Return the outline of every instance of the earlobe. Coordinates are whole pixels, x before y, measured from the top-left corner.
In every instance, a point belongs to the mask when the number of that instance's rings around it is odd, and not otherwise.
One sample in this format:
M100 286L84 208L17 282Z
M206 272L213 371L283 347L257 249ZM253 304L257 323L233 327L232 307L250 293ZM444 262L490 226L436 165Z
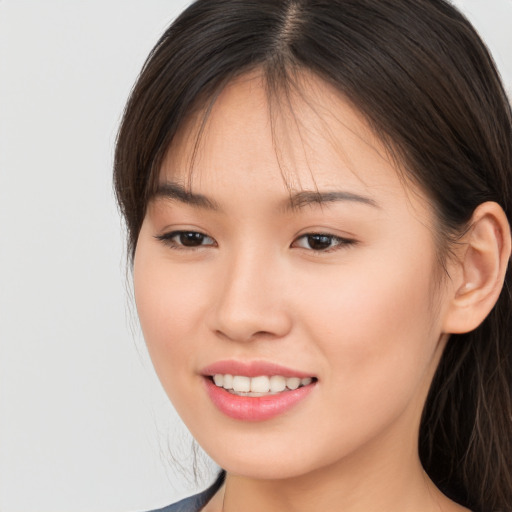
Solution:
M493 308L501 292L511 253L511 236L509 223L503 209L496 202L487 202L478 206L474 211L470 224L470 228L462 240L462 247L460 259L458 263L458 276L448 310L444 320L444 332L453 334L469 332L479 326Z

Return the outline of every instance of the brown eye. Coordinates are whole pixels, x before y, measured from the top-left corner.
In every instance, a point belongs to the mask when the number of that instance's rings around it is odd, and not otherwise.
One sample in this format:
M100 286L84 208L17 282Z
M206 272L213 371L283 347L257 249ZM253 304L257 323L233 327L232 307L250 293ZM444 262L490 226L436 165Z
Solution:
M175 236L181 245L188 247L194 247L202 245L207 237L204 234L196 232L182 232Z
M180 249L189 248L195 248L203 246L212 246L216 245L213 239L205 234L200 232L188 231L175 231L157 236L156 238L172 248Z
M307 234L299 237L292 246L319 252L326 252L355 244L355 240L346 239L333 235L317 233L310 234Z
M307 243L310 248L314 250L324 250L330 248L333 242L334 237L325 235L309 235L305 238L307 239Z

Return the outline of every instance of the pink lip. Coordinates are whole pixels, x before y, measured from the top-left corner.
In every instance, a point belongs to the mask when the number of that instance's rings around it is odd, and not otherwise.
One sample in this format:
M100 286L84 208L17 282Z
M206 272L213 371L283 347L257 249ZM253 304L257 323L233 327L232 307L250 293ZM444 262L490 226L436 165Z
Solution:
M231 418L244 421L264 421L275 417L289 410L307 397L316 385L316 379L310 384L294 390L284 391L280 393L258 397L239 396L231 393L213 383L211 376L219 374L241 375L250 377L280 375L284 377L297 377L304 378L312 376L307 374L271 363L263 362L252 362L248 363L236 361L221 361L204 368L201 373L204 377L206 391L213 403L222 413Z
M285 391L274 395L270 395L259 397L251 397L235 395L215 385L209 377L204 379L207 392L214 405L223 413L227 416L238 420L249 421L262 421L270 419L279 415L285 412L297 404L309 395L315 386L316 382L314 380L310 385L304 386L292 391Z
M242 361L227 360L225 361L219 361L208 366L202 369L200 373L206 376L212 376L216 374L221 374L240 375L250 377L279 375L285 377L296 377L303 378L312 377L312 375L272 363L261 361L242 362Z

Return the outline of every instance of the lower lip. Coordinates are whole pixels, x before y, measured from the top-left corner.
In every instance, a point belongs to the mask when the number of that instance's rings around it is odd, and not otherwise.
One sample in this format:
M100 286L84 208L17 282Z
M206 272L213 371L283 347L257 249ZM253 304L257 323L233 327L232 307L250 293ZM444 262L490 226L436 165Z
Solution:
M206 388L208 394L213 403L221 412L227 416L238 420L249 421L262 421L270 419L280 415L292 408L308 396L315 386L315 382L297 389L260 397L253 397L241 396L233 394L220 387L216 386L210 378L205 378Z

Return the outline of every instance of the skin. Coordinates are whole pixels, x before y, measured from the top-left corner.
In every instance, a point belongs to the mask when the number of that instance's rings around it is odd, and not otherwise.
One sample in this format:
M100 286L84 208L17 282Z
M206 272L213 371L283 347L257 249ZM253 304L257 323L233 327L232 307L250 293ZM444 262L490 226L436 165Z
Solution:
M139 237L134 264L135 295L142 328L157 373L171 401L198 442L228 474L225 486L204 510L245 511L446 511L465 510L441 494L423 472L417 453L418 427L427 392L448 337L443 328L454 296L454 281L439 278L431 209L422 192L405 185L384 148L359 113L325 83L305 74L300 94L292 95L293 114L282 101L270 120L266 91L258 74L251 74L229 84L214 103L195 158L191 159L201 118L193 116L175 138L162 164L160 183L174 183L206 197L216 208L159 195L150 202ZM301 402L281 416L260 422L245 422L224 416L206 395L201 368L223 359L274 362L317 377L314 390ZM347 192L364 199L290 205L290 195L315 190L322 192ZM156 237L180 230L205 234L198 247L183 247L178 236L164 241ZM305 234L329 234L327 250L314 250Z

